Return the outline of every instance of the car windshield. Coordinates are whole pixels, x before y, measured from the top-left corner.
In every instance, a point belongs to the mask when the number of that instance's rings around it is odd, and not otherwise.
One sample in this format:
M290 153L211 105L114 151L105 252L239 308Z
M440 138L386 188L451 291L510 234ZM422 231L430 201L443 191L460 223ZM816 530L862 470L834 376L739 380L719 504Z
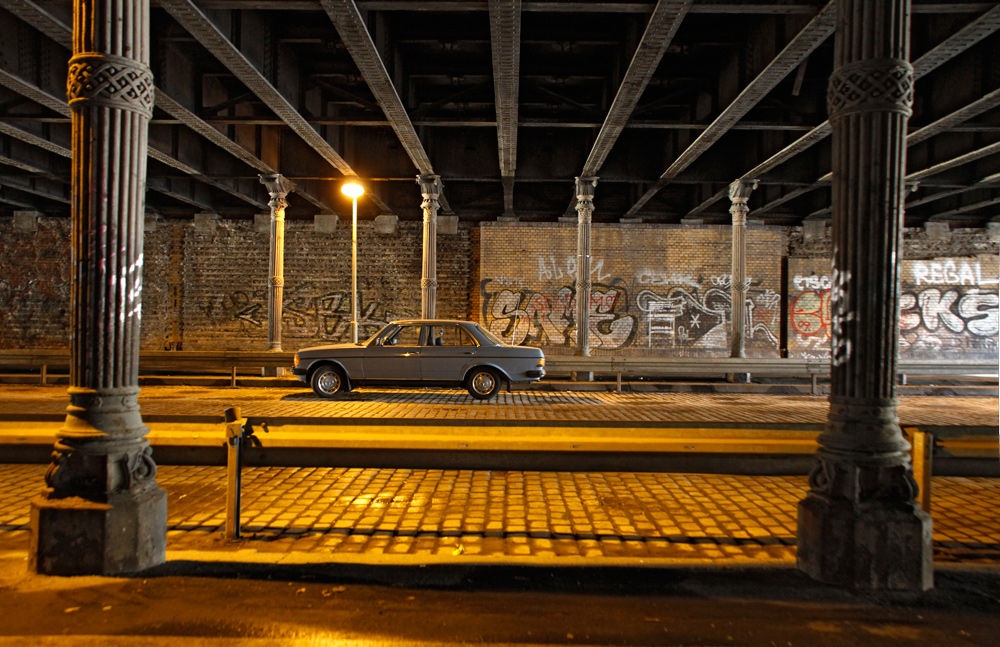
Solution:
M380 335L388 328L394 326L394 324L388 324L388 325L378 330L376 333L365 340L358 344L362 346L367 346L374 342L375 339Z
M507 344L501 339L488 330L477 323L473 324L482 335L487 339L497 345L503 346Z

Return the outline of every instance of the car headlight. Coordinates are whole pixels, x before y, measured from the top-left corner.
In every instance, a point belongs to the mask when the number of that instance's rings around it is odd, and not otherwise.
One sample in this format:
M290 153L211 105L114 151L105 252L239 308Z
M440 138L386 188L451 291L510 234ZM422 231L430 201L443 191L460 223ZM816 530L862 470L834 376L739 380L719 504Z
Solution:
M293 366L295 367L299 366L300 362L300 360L299 356L296 352L293 356Z
M538 364L539 367L544 367L545 363L545 358L543 357L539 359Z

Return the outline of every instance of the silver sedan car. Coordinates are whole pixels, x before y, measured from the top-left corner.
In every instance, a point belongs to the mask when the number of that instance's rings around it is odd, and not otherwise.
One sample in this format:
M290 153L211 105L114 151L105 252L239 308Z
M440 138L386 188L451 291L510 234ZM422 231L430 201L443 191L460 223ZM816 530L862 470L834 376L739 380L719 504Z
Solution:
M328 345L302 349L295 354L292 371L300 380L309 384L318 396L328 398L359 385L379 385L464 386L472 397L485 400L494 397L504 382L509 385L536 381L544 377L544 353L538 348L508 345L477 323L453 320L408 320L392 322L364 342Z

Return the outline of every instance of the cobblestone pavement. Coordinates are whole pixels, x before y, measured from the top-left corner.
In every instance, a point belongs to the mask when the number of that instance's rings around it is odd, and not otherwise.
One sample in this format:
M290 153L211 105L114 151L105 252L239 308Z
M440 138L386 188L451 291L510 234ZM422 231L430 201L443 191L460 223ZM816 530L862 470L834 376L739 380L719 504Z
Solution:
M807 486L805 476L736 476L690 474L526 472L316 468L249 468L244 471L242 542L224 540L225 467L162 466L156 479L168 493L168 559L194 555L229 561L287 562L304 561L417 562L522 561L528 563L647 563L780 564L794 561L797 505ZM1000 565L1000 478L934 477L933 483L934 561ZM0 465L0 551L22 551L28 548L29 500L42 490L45 465Z
M634 393L568 391L562 392L521 391L502 393L492 401L477 401L456 389L360 389L335 400L322 400L307 389L267 388L226 388L182 386L145 386L140 397L143 415L221 415L224 408L239 404L245 416L268 417L316 417L346 419L404 419L441 422L459 419L464 424L481 424L502 421L533 421L537 423L703 425L730 424L822 426L827 420L828 405L827 396L760 394ZM957 396L900 396L899 417L903 426L996 426L998 422L998 401L997 397ZM9 385L0 388L0 410L6 414L64 414L67 400L65 387L49 387Z

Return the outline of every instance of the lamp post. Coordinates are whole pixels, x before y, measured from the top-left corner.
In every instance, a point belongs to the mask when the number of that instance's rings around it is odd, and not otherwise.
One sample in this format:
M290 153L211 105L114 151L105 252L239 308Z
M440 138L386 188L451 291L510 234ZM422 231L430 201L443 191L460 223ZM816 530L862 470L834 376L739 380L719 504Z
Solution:
M358 343L357 300L357 198L364 194L364 188L359 184L351 182L343 185L341 189L343 194L352 198L353 205L352 220L352 291L351 306L352 310L351 331L352 343Z

